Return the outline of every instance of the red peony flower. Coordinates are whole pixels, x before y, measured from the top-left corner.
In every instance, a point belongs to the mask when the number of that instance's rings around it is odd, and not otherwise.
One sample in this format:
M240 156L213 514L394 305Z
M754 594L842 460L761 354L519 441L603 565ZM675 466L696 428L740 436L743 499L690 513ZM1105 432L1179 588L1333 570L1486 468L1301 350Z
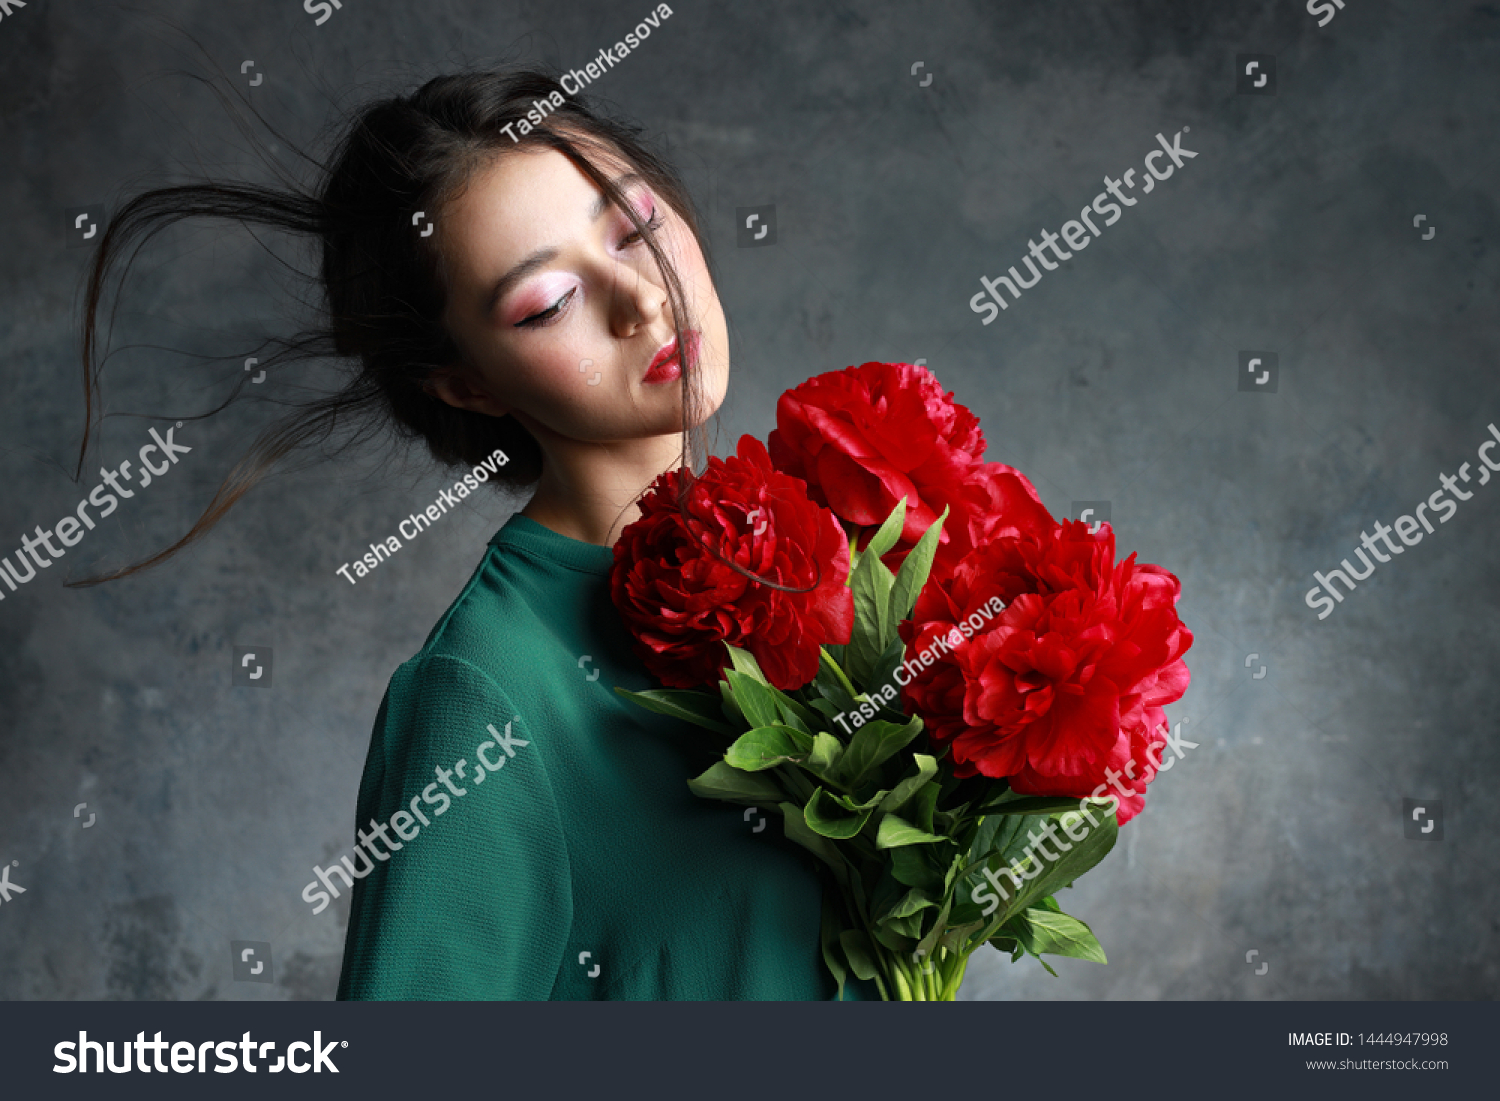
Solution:
M861 549L903 496L908 502L901 539L881 560L894 572L945 507L950 508L930 577L936 581L949 577L957 564L977 547L1002 536L1041 533L1057 524L1024 474L1005 464L981 462L985 443L978 421L968 409L952 401L929 370L911 365L873 362L816 377L781 396L777 412L778 426L767 440L776 467L806 481L812 498L827 505L851 528Z
M951 577L960 562L975 550L1001 538L1044 535L1057 528L1057 521L1042 503L1032 483L1014 467L991 462L976 464L960 487L958 496L944 525L945 540L939 546L928 581L940 582ZM897 570L911 546L900 544L881 561Z
M1165 705L1182 697L1190 675L1181 657L1193 640L1174 609L1181 590L1177 578L1157 566L1136 563L1134 555L1116 565L1114 531L1107 525L1091 536L1085 523L1067 521L1045 533L1003 537L971 553L948 579L925 586L910 621L899 626L910 658L929 652L929 664L917 668L903 694L909 707L923 716L932 739L951 743L955 775L1007 777L1015 792L1076 797L1111 795L1118 800L1117 819L1123 825L1143 808L1145 787L1155 775L1165 737ZM1006 607L992 618L984 613L1000 601Z
M748 434L739 441L737 457L709 459L707 470L693 484L684 503L687 520L678 509L677 495L683 470L661 475L640 502L641 517L626 527L614 548L610 596L634 637L634 649L649 671L666 686L684 688L716 684L728 659L724 641L750 651L772 684L786 691L801 687L816 677L821 645L848 643L854 622L853 596L848 586L849 546L834 514L810 500L805 483L774 469L764 445ZM738 573L718 556L779 585L806 592L783 592Z
M908 500L902 541L908 549L959 495L962 484L982 457L985 445L978 419L965 407L953 401L928 369L908 364L870 362L817 376L781 395L777 407L777 427L768 438L769 452L778 469L806 481L809 495L856 528L871 528L861 535L861 546L904 496Z

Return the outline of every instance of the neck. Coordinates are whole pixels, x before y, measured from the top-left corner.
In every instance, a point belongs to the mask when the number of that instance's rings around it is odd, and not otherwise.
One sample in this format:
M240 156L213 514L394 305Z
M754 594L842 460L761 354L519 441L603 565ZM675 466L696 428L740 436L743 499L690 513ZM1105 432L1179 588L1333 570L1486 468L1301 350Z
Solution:
M636 500L658 475L682 465L681 436L675 434L602 444L545 439L543 473L531 501L521 510L523 515L560 534L587 543L612 547L625 527L641 515Z

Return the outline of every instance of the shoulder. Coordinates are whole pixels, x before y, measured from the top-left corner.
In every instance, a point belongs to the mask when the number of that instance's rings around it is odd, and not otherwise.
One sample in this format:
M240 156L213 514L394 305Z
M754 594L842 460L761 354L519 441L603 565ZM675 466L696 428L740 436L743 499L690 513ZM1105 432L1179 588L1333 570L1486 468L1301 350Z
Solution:
M417 661L434 654L451 654L472 657L476 639L494 636L496 623L523 621L532 615L525 593L516 583L503 549L490 543L468 580L428 633L421 649L412 660Z
M414 738L427 751L452 748L471 741L474 733L485 730L489 725L503 726L517 718L511 698L490 673L462 655L425 649L402 665L393 673L382 708L381 738L387 758L402 755Z
M412 662L417 664L439 655L458 657L502 681L516 669L525 667L539 652L555 642L558 612L576 601L583 585L592 579L563 570L536 555L530 547L491 543L462 590L438 619Z

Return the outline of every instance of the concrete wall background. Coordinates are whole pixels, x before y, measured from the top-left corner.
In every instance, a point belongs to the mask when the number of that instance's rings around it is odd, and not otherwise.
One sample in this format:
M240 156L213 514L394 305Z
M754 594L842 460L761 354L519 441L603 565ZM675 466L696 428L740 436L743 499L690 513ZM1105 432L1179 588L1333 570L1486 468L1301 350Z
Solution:
M685 171L705 216L736 345L719 449L772 428L776 394L812 374L865 360L922 360L983 419L991 458L1021 467L1060 516L1079 500L1108 500L1121 547L1180 576L1194 685L1170 714L1200 746L1158 779L1113 856L1059 900L1100 936L1111 964L1055 961L1060 978L985 950L970 966L966 999L1434 999L1491 997L1500 986L1500 894L1491 842L1500 819L1481 794L1497 781L1497 503L1492 485L1319 621L1301 597L1377 521L1392 524L1469 461L1500 414L1497 325L1500 7L1353 0L1323 29L1301 3L730 3L683 0L647 43L594 87L662 143ZM517 500L476 496L354 588L333 571L450 481L419 453L391 460L389 443L282 472L253 491L202 545L158 571L83 591L59 583L160 550L185 532L274 406L243 404L199 421L240 371L235 351L292 328L285 277L243 231L207 222L170 231L145 251L125 292L104 389L111 412L178 414L191 455L95 529L68 557L0 605L0 858L26 892L0 905L0 997L19 999L324 999L335 992L347 909L312 916L298 895L313 866L346 849L369 730L390 672L419 646ZM34 1L0 20L0 387L0 551L69 512L98 478L71 479L82 422L76 326L86 247L66 248L63 212L197 172L251 173L213 97L172 70L212 72L171 27L108 3ZM255 102L293 141L312 144L340 103L462 63L507 58L579 66L645 16L649 3L349 1L320 28L298 3L169 1L151 9L193 34L233 82L247 58L265 75ZM1197 156L987 327L967 307L982 274L997 275L1168 134ZM114 466L171 421L111 418L92 460ZM776 246L736 248L735 207L776 204ZM230 941L271 942L274 983L233 982ZM1236 94L1238 53L1275 54L1277 95ZM269 690L231 686L235 645L273 649ZM1278 352L1276 393L1238 391L1240 350ZM1403 799L1443 804L1443 840L1405 838ZM268 380L263 398L324 376L307 369ZM200 364L164 347L227 358Z

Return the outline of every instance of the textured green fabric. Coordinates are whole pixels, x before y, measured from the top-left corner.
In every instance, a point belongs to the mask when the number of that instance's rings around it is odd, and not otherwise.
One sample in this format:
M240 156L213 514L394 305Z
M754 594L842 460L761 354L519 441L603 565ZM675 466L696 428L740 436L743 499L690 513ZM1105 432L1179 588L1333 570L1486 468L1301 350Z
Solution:
M646 711L614 694L616 684L636 691L652 685L607 594L612 549L567 538L517 513L495 536L474 575L414 656L394 673L376 719L358 798L358 829L392 821L387 859L345 858L355 878L339 999L823 1000L837 995L818 949L822 878L813 857L784 837L779 813L700 799L685 786L723 751L711 732ZM875 984L850 979L845 1000L878 1000ZM439 781L438 767L452 771L453 794Z

